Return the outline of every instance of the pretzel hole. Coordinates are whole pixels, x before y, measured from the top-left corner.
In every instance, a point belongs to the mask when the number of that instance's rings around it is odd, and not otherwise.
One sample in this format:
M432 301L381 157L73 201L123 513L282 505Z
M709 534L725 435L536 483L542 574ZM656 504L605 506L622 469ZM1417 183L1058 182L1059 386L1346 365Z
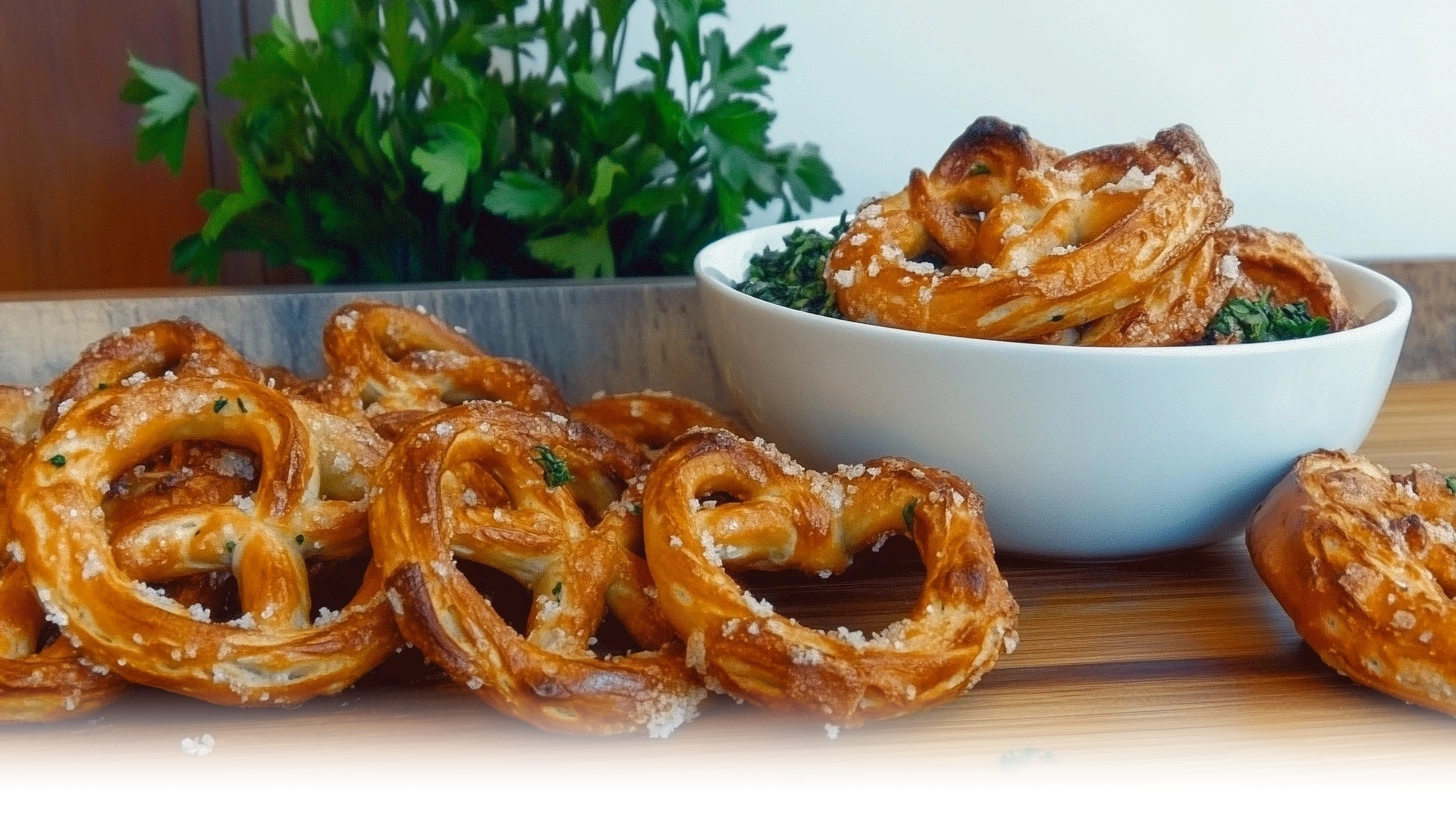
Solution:
M481 597L489 601L492 608L499 617L524 637L527 632L527 623L534 599L531 590L503 571L461 558L455 558L455 566Z
M926 571L914 543L905 535L893 535L877 548L869 547L857 553L852 564L842 573L825 578L792 570L775 572L749 571L735 572L733 578L756 598L769 601L777 613L812 628L831 631L841 626L871 634L910 616L926 581Z
M609 608L593 636L595 642L589 641L588 647L599 657L621 656L641 650L642 646L632 637L623 623Z

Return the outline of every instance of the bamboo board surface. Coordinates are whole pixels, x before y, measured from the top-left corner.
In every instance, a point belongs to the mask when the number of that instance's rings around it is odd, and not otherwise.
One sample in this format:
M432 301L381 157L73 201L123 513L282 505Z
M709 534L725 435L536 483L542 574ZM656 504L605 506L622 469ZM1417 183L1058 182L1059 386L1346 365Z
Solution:
M1198 769L1211 762L1252 774L1317 769L1346 775L1375 768L1443 768L1456 761L1456 720L1359 688L1324 666L1302 643L1253 570L1240 540L1170 557L1128 564L1064 565L1000 559L1021 610L1021 648L1001 661L969 694L941 707L827 738L819 724L784 718L722 700L667 740L571 738L545 734L497 714L463 690L430 681L396 688L368 684L294 710L232 710L143 689L87 721L0 730L0 773L56 762L100 768L196 773L249 761L266 765L274 782L331 757L361 775L385 768L426 780L452 774L524 773L545 768L568 774L609 767L642 777L668 773L667 768L799 768L839 775L897 766L936 774L1037 773L1022 766ZM797 583L770 579L753 585L781 611L816 625L878 626L904 616L919 588L919 566L911 554L890 548L835 579ZM1456 470L1456 381L1395 384L1363 452L1394 470L1422 460L1447 471ZM185 756L178 742L204 733L213 735L218 745L211 758Z

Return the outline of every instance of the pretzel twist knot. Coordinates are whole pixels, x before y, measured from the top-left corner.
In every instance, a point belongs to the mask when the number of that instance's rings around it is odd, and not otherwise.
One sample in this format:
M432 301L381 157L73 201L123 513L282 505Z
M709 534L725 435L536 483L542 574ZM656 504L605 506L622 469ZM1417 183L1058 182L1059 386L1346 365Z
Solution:
M501 400L524 410L566 413L568 406L551 380L526 362L490 356L465 336L431 315L389 304L368 301L351 303L339 309L324 326L323 351L330 375L305 387L301 394L318 400L336 413L354 418L374 417L394 412L432 412L466 400Z
M706 693L684 664L682 647L657 611L648 567L634 551L641 540L640 510L622 490L645 465L641 455L587 424L521 412L499 403L472 403L435 414L412 427L395 445L385 462L380 491L369 511L377 564L384 570L399 626L425 656L497 709L548 730L570 733L608 734L645 729L661 737L694 716ZM532 591L533 601L524 637L498 615L454 564L460 557L501 571ZM593 654L588 644L609 608L644 650L606 659Z
M1456 517L1456 498L1444 475L1427 466L1417 466L1410 475L1396 476L1362 457L1341 451L1320 450L1302 457L1257 510L1248 528L1247 545L1259 574L1294 623L1296 629L1324 662L1357 682L1404 700L1456 715Z
M18 467L12 489L12 522L38 595L53 621L91 657L127 679L226 705L292 705L348 686L402 643L385 604L377 570L369 569L359 590L342 610L312 612L306 560L333 561L367 552L365 505L373 471L383 457L384 443L365 428L245 379L234 377L181 377L98 391L64 414ZM261 472L256 492L221 505L178 503L114 523L103 507L111 482L156 451L179 442L212 441L255 451ZM148 584L229 570L237 581L241 618L227 622L213 621L200 603L188 609Z
M980 499L968 484L951 474L894 458L878 459L828 475L805 470L767 443L746 441L720 430L695 430L679 438L662 453L649 475L644 498L646 553L664 614L687 644L687 660L717 688L771 709L813 714L833 724L853 726L918 710L963 692L991 667L1003 648L1014 649L1018 608L996 566ZM734 581L729 571L791 569L828 575L843 570L858 551L895 534L909 532L927 568L927 580L910 616L867 638L842 628L836 633L807 628L772 611L770 603L754 598Z
M1227 217L1231 207L1220 191L1218 170L1194 131L1181 125L1159 132L1151 142L1103 146L1068 156L1031 138L1023 129L991 117L982 117L952 144L929 174L915 170L905 190L865 206L831 252L824 274L842 312L852 320L949 335L1012 340L1038 338L1106 316L1139 301L1163 272L1197 248Z

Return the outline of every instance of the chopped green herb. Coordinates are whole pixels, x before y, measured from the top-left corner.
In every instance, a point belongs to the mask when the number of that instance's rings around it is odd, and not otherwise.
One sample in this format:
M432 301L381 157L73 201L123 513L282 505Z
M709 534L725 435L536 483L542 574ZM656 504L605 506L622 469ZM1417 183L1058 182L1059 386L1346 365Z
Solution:
M1022 765L1030 765L1039 759L1043 762L1057 762L1057 755L1049 750L1042 750L1038 748L1025 748L1020 750L1009 750L1000 757L1000 765L1009 771L1019 771Z
M1454 494L1456 494L1456 476L1451 476L1449 475L1445 477L1445 484L1448 490Z
M1059 322L1063 320L1065 316L1060 314L1051 316L1050 322Z
M214 413L220 413L227 405L230 399L226 398L220 398L214 401L213 406Z
M562 598L563 585L562 582L557 582L552 590L552 594L557 601L560 602Z
M229 540L225 543L225 549L227 553L233 553L236 548L236 542Z
M238 406L240 412L244 414L248 412L243 400L241 397L236 398Z
M538 445L533 448L538 455L532 460L542 468L545 483L550 488L555 488L570 482L573 478L565 461L559 458L548 446Z
M302 534L297 534L294 539L296 543L301 545L305 543L305 536Z
M919 499L913 499L905 505L902 512L902 516L907 531L913 531L914 511L918 504Z
M1276 307L1270 300L1272 290L1266 289L1258 299L1231 298L1217 313L1207 327L1204 338L1206 343L1215 343L1221 338L1230 338L1239 343L1254 343L1310 337L1327 333L1331 329L1328 318L1310 315L1308 301L1302 300Z
M830 317L842 317L835 299L828 290L823 274L831 250L848 227L847 213L843 213L838 225L832 228L827 236L815 230L796 229L784 238L784 250L767 249L749 259L748 276L738 289L754 297L794 309Z
M56 454L48 460L52 465L59 468L65 465L67 460L62 454Z
M976 162L969 170L967 175L971 176L986 175L990 174L991 170L989 166L983 162Z
M96 390L104 390L109 387L107 383L103 382L96 385Z
M641 503L632 503L629 508L630 512L635 515L642 515L642 507Z

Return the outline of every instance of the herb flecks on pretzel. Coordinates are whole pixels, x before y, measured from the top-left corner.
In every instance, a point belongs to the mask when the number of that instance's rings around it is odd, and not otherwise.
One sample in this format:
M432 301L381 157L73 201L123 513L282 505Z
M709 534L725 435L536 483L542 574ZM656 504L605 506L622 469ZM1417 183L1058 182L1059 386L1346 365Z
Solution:
M1016 643L1017 606L997 568L979 497L966 482L948 473L896 458L878 459L828 475L806 470L763 441L749 442L721 430L699 429L680 437L663 452L648 477L644 500L646 552L663 612L687 645L687 659L714 687L767 708L812 716L836 726L853 726L922 709L962 693ZM926 583L909 617L867 637L861 632L812 630L774 612L770 603L754 598L731 577L736 570L792 569L829 576L845 569L856 552L906 530L912 538L927 569Z
M637 494L628 488L646 466L642 454L594 427L555 415L528 414L499 403L473 403L437 413L406 430L388 456L370 514L376 561L384 571L399 627L426 657L498 710L548 730L589 735L643 730L661 737L695 716L707 692L684 664L683 648L657 610L651 578L640 554L641 521ZM531 591L533 602L525 634L518 632L474 588L454 562L461 558L501 571ZM641 649L622 656L597 656L591 640L610 609Z
M229 705L290 705L346 688L400 645L376 570L369 570L353 599L340 611L313 615L306 562L344 559L367 551L366 505L373 472L385 453L383 441L363 427L243 378L181 376L104 389L74 404L18 466L12 488L12 523L39 598L54 623L93 660L129 680ZM112 483L138 463L177 442L221 443L255 452L259 469L256 492L215 505L182 502L112 524L104 507ZM227 570L236 578L241 616L218 622L200 602L186 607L154 584Z
M1001 120L983 116L955 141L930 173L913 172L906 190L864 206L832 252L824 273L843 313L853 320L943 334L1011 340L1041 337L1100 318L1136 302L1160 275L1199 246L1227 218L1231 204L1222 196L1217 168L1193 129L1180 125L1159 132L1152 141L1104 146L1065 156Z

